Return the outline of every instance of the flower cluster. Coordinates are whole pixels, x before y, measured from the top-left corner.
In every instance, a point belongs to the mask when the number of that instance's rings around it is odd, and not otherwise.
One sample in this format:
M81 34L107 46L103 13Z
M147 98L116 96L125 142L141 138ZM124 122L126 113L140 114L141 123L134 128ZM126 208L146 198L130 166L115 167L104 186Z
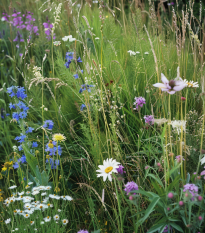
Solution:
M133 181L129 182L125 185L125 187L124 191L126 191L128 196L130 192L133 191L138 190L138 185ZM134 195L137 193L133 193Z
M175 160L179 163L183 160L184 162L184 160L183 156L179 155L175 157Z
M154 123L154 116L152 115L146 115L145 117L144 115L145 122L146 124L153 125Z
M189 197L189 194L191 194L191 200L194 200L194 196L195 198L198 194L198 186L197 186L194 184L188 184L184 185L184 187L183 192L187 192L185 194L186 197Z
M139 107L143 107L143 104L146 104L146 102L145 98L141 97L137 97L133 98L135 99L135 102L132 104L136 105L136 108L133 109L136 110L137 108L137 111Z
M51 30L53 27L52 23L51 25L50 23L50 19L49 21L47 17L47 22L45 22L43 23L44 29L45 35L46 33L46 37L49 41L51 38ZM56 38L54 33L53 38L54 40Z

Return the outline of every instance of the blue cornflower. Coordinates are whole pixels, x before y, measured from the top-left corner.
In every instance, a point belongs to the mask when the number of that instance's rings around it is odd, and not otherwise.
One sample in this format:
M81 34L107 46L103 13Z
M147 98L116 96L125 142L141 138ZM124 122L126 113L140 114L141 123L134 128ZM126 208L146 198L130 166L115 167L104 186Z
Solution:
M32 144L32 148L37 147L38 147L38 146L37 142L33 142Z
M46 144L46 148L45 151L50 153L48 154L51 156L56 155L57 151L57 146L56 148L57 142L53 141L51 142L53 143L50 143ZM60 145L58 147L58 155L61 155L62 153L62 149Z
M86 109L86 105L84 104L82 104L80 108L80 109L82 112L85 107Z
M11 103L9 103L9 108L11 109L13 109L11 108L16 109L15 105Z
M46 128L50 129L51 131L53 129L54 123L52 120L47 120L43 122L45 123L44 124L43 127Z
M7 93L11 94L8 96L13 97L15 96L17 91L17 87L13 86L12 86L8 88L7 89Z
M18 146L19 151L22 151L23 149L22 145Z
M55 163L54 160L51 158L49 158L49 161L47 158L46 163L50 162L51 168L52 169L56 169L57 165L61 164L60 163L60 161L59 160L55 160Z
M27 112L23 111L24 112L20 112L19 115L20 118L23 119L27 117Z
M18 162L15 162L13 165L14 170L15 169L19 168L19 166Z
M22 163L26 163L26 156L25 155L21 155L23 156L19 159L18 160L19 164L21 162Z
M79 78L78 74L76 74L72 76L76 78L74 79L78 79Z
M22 136L18 136L14 139L16 140L20 143L25 142L26 135L20 135Z
M28 133L33 133L31 132L35 129L31 127L28 127L27 131L25 132Z
M9 112L8 114L7 112L6 116L10 116Z
M12 97L17 96L17 98L19 98L23 99L27 97L27 94L24 93L25 91L24 87L12 86L8 88L7 89L7 93L11 94L8 96Z
M79 57L77 60L77 62L82 62L81 58Z
M26 111L30 108L26 106L25 103L24 103L21 101L20 101L16 104L17 108L18 106L20 110L21 109L24 111Z
M94 85L83 84L82 86L81 84L81 87L79 91L79 93L81 93L86 90L89 92L91 92L91 89L88 87L94 87Z
M74 52L67 52L65 58L65 60L66 58L68 62L70 59L70 62L73 58L73 56Z
M17 112L13 112L12 114L12 118L16 120L17 121L18 121L20 116L19 115Z
M65 68L69 68L70 63L72 62L70 60L68 61L63 65L67 67Z

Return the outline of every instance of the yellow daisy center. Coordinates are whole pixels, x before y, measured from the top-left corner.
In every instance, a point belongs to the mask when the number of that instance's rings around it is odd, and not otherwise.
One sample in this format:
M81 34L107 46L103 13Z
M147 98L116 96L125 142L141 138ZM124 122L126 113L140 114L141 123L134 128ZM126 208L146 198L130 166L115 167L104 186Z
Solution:
M108 166L105 170L106 173L108 173L112 171L113 169L113 167L111 165L109 168Z
M47 216L47 220L48 219L51 217Z
M187 85L193 87L193 84L188 82Z
M66 220L62 221L65 223L66 223Z
M53 148L55 146L51 143L49 143L48 146L49 148Z

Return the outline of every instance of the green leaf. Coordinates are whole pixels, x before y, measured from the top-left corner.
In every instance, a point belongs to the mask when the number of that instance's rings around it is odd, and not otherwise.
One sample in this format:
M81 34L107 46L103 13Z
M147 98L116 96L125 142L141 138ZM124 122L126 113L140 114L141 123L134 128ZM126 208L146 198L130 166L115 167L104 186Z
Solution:
M170 223L171 226L177 230L181 232L184 232L181 227L176 224L172 222L173 223Z
M160 199L160 197L155 197L150 204L147 209L143 218L142 218L135 224L140 225L149 217L149 216L154 210L154 209L156 205Z
M159 178L152 174L148 174L147 176L151 177L155 180L156 180L159 185L164 189L163 183L162 182ZM160 187L159 186L159 188L160 188Z
M167 224L165 223L160 223L155 225L146 232L148 233L153 233L157 231L160 231L162 227L163 229L164 231L164 229Z
M101 229L97 229L99 230L93 231L90 233L100 233Z

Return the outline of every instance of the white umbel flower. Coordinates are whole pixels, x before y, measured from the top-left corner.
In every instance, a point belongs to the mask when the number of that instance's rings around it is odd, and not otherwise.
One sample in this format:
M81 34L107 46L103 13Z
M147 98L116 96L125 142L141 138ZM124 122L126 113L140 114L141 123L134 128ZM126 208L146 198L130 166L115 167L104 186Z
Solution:
M186 83L187 87L191 87L194 88L199 87L199 86L198 82L190 81L189 81L185 79L183 81Z
M126 51L131 55L129 56L133 55L133 56L137 54L133 51L129 50L130 51Z
M113 161L112 157L111 159L108 159L103 161L103 165L99 165L100 170L96 170L101 174L97 174L97 177L101 177L101 176L103 177L103 181L106 181L107 177L111 182L112 180L111 174L114 173L112 172L117 173L117 168L118 168L120 164L119 162L116 162L115 158Z
M4 223L8 224L12 221L11 220L10 218L4 221L6 222Z
M171 121L171 124L174 130L175 128L178 134L181 132L181 128L182 128L184 132L186 129L186 121L182 120L181 121L179 120L174 120L176 121Z

